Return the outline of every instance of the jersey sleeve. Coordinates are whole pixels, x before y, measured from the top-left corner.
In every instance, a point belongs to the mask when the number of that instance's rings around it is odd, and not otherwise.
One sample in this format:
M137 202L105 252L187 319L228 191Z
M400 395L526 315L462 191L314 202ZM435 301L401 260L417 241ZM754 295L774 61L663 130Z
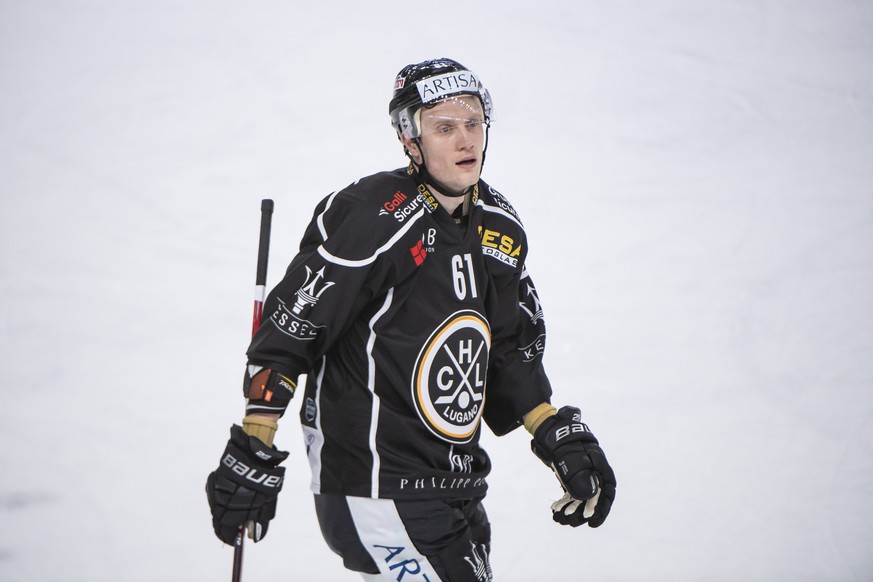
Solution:
M522 416L541 403L550 401L552 390L542 362L546 339L546 329L541 305L532 279L521 261L521 268L505 280L495 282L498 317L494 319L492 330L492 358L489 364L487 398L483 417L495 435L502 436L522 425Z

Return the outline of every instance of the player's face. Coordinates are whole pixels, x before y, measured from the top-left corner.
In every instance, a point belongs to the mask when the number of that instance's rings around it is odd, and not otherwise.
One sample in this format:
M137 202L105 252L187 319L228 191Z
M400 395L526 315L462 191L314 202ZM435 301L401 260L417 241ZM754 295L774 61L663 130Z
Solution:
M477 183L481 172L485 136L484 115L479 99L470 95L463 95L441 101L431 108L423 107L420 111L421 145L428 170L435 179L456 191L461 191ZM417 149L408 148L415 157Z

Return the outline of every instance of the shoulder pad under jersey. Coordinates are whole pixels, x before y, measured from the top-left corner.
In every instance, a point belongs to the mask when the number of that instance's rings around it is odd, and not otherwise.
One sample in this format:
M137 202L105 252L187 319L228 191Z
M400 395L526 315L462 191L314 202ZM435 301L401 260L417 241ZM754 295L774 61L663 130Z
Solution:
M480 181L480 200L485 207L492 207L501 210L512 218L522 227L521 219L516 211L505 196L483 181Z
M330 196L323 211L315 219L323 241L318 250L319 254L329 262L347 266L366 266L388 251L413 228L426 211L414 181L407 174L404 169L391 172L383 172L363 178Z

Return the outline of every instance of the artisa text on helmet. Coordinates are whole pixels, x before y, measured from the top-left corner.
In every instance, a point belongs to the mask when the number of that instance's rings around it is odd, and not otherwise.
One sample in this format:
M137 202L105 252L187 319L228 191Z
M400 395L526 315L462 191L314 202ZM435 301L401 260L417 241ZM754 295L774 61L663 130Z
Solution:
M480 87L480 82L477 76L473 73L469 71L457 71L428 78L417 82L416 86L423 103L426 103L437 100L445 96L457 93L461 91L478 91Z

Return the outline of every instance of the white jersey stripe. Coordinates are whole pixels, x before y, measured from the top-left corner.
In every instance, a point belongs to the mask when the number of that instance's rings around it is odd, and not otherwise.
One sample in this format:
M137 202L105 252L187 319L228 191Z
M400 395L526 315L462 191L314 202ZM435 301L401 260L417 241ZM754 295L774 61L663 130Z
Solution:
M376 443L380 404L380 399L375 393L375 378L376 366L372 351L377 337L374 328L375 324L389 309L393 301L394 288L391 288L388 292L385 300L381 308L371 319L369 323L370 334L366 348L368 363L368 387L372 395L372 403L369 439L369 444L373 460L371 483L371 497L379 498L379 482L380 460Z
M323 244L317 248L319 254L325 259L330 262L341 266L354 267L361 267L366 266L374 262L378 256L393 247L396 242L401 239L417 220L424 216L425 210L421 209L409 219L409 221L383 245L377 249L370 257L358 260L352 260L340 258L333 255L325 249Z
M500 208L485 204L481 198L476 202L477 205L482 207L485 211L494 213L499 214L511 220L516 223L519 227L524 228L520 221L514 216L510 213Z
M332 204L333 201L339 192L340 191L334 191L329 197L324 210L317 218L316 222L317 224L323 240L327 240L327 235L325 227L324 228L323 218Z
M346 500L358 535L363 545L379 568L384 580L411 582L435 582L441 580L427 558L418 552L412 542L398 513L393 500L385 499L374 499L348 496Z
M324 436L321 426L320 399L324 374L327 363L326 355L321 361L321 367L318 373L316 383L315 406L316 406L315 429L305 425L301 425L303 430L304 442L307 452L312 474L310 487L313 493L320 494L321 456L324 440Z

